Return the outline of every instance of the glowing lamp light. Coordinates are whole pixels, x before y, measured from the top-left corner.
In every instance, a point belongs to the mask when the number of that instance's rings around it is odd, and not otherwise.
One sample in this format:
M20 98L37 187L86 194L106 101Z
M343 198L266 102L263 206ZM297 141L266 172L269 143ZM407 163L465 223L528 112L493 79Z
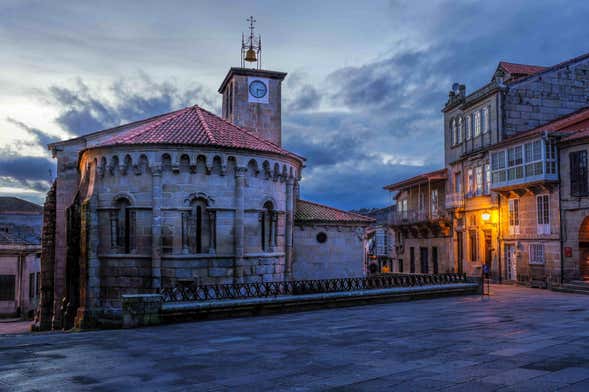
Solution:
M481 217L484 222L488 222L491 218L491 216L490 212L486 211L482 213Z

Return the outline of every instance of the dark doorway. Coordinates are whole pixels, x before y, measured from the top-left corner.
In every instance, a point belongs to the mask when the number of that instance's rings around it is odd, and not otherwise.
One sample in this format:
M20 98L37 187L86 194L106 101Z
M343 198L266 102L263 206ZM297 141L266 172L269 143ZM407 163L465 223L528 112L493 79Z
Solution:
M484 257L485 257L484 261L488 271L491 272L492 256L492 250L493 252L492 245L491 232L489 231L484 231Z
M415 251L414 247L410 247L410 273L415 273Z
M463 264L463 232L457 232L457 272L459 273L463 273L464 269Z
M434 274L438 274L439 273L438 258L438 248L436 247L432 247L432 258L433 272Z
M403 261L404 260L400 259L398 261L398 272L401 273L403 272Z
M420 247L420 261L421 273L428 273L429 259L428 261L429 255L428 248L424 247Z

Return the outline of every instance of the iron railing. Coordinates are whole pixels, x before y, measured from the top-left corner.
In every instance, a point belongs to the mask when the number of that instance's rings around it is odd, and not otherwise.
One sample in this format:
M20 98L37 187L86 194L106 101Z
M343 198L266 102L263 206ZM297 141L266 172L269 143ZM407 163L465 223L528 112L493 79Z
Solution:
M445 210L438 209L434 211L417 211L413 210L405 211L397 211L389 215L389 224L397 226L398 225L402 225L419 223L426 222L433 222L442 220L446 220L449 218Z
M427 275L429 274L392 274L382 274L364 278L348 278L317 280L301 280L266 282L207 285L186 285L162 288L160 292L165 302L207 301L216 300L253 298L338 292L389 288L447 284L452 283L467 283L466 274L454 273Z

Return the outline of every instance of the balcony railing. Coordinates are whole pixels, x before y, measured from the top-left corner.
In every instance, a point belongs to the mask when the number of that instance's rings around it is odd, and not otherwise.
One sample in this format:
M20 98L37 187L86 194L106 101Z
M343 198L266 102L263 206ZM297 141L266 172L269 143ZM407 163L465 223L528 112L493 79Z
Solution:
M412 224L426 222L431 222L446 218L446 214L445 211L439 210L435 212L425 211L398 211L391 214L389 220L389 224L394 225Z
M459 192L454 192L456 193L450 193L446 194L445 203L446 210L447 209L451 209L464 208L464 197L463 193Z

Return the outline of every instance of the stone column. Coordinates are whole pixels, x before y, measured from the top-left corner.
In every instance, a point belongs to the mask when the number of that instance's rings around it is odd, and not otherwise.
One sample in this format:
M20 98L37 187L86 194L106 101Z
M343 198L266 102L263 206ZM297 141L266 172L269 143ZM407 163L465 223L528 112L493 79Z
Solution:
M184 210L181 214L182 244L182 254L189 254L189 229L188 231L189 225L189 213L185 211Z
M151 166L152 180L152 288L157 289L161 288L161 222L162 218L161 214L162 194L162 183L161 185L162 170L162 166Z
M242 273L244 252L244 198L245 176L248 168L242 167L237 167L235 170L235 215L234 226L235 230L234 253L235 253L233 274L234 278L234 282L240 281L242 277Z
M97 205L97 198L94 194L82 207L81 229L82 233L81 239L80 266L81 277L80 278L80 287L81 291L79 308L77 310L75 322L75 327L82 329L96 328L97 314L101 306L100 293L101 282L100 277L100 260L98 256L99 236Z
M212 210L208 210L207 213L208 213L209 233L209 254L215 254L216 252L216 211Z
M294 185L294 178L288 178L286 182L286 204L285 227L285 274L287 279L291 277L292 271L292 250L293 246L294 206L294 198L295 194Z
M54 285L55 238L56 200L56 183L54 182L48 193L44 204L43 217L42 242L41 265L41 272L40 295L37 315L32 329L38 331L50 330L52 317Z

